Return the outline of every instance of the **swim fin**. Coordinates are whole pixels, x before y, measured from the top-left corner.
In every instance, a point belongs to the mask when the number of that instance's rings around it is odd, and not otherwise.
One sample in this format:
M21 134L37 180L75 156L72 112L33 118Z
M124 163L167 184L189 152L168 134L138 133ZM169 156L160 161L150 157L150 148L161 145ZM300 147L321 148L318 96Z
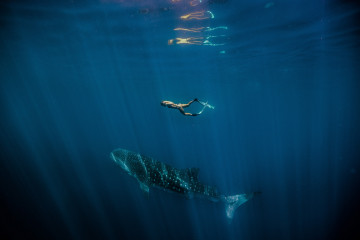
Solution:
M209 102L207 102L197 101L205 107L209 107L210 109L214 109L215 107L209 104L207 103Z
M202 114L202 113L207 106L205 104L202 109L198 114L198 115Z

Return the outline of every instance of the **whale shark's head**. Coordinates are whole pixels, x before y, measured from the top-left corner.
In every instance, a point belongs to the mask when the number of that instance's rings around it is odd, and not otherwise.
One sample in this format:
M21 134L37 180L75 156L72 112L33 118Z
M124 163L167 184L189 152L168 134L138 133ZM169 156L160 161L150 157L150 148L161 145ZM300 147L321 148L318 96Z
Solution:
M114 162L118 165L127 173L132 176L136 177L137 179L142 181L146 179L147 175L147 172L144 161L143 156L137 153L129 151L130 150L120 149L121 148L114 150L110 155Z
M128 166L128 155L132 153L131 152L127 150L123 149L117 149L113 151L112 151L110 155L111 159L118 165L126 172L130 174L130 170Z

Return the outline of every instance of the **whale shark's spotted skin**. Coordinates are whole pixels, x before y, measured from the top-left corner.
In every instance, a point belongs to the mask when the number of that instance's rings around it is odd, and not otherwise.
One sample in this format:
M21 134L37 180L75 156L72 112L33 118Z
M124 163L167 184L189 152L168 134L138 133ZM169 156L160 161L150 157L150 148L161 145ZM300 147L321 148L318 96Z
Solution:
M228 218L232 219L235 211L238 207L253 197L255 193L241 194L230 196L220 195L215 187L203 184L198 181L199 168L194 168L178 169L149 157L123 149L116 149L111 153L111 157L116 164L117 164L131 176L138 180L140 187L146 195L149 195L149 187L156 187L168 191L178 193L189 198L193 197L194 195L203 197L212 201L223 201L226 205L226 213Z
M138 179L139 182L148 186L157 187L166 190L186 195L188 197L192 197L193 194L200 194L213 199L214 200L220 199L220 195L215 187L208 186L203 184L198 181L198 177L199 169L197 168L177 169L169 165L146 156L126 150L122 149L112 152L112 157L116 163L122 166L131 175Z

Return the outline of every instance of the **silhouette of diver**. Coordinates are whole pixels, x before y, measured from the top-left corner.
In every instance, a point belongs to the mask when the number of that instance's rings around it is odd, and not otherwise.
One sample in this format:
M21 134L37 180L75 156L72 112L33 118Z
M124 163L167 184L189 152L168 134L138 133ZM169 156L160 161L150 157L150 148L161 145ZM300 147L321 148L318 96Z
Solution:
M163 101L160 103L161 105L162 106L170 108L178 109L183 115L188 116L197 116L201 114L205 108L206 107L214 108L212 106L200 101L196 98L195 99L190 101L189 103L185 104L180 104L182 103L176 104L170 101ZM197 102L204 106L202 110L198 113L188 113L184 111L184 108L189 107L193 102Z

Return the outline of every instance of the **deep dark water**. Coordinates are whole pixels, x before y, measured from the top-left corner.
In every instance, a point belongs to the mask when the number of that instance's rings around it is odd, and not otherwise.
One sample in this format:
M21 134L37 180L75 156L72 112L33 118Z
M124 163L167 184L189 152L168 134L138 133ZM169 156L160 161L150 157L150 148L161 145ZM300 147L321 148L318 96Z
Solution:
M316 239L358 239L360 166L359 47L358 5L351 1L209 1L191 8L188 1L95 1L18 1L3 1L0 5L0 101L1 119L0 123L1 239ZM263 194L241 206L230 225L226 219L224 206L201 199L190 200L155 189L150 191L149 199L144 198L136 181L125 174L111 161L109 155L112 150L120 147L139 152L179 168L200 167L200 181L216 186L225 194L259 191ZM226 35L215 40L225 45L168 45L168 40L182 37L174 29L178 27L193 28L227 26L227 30L216 30L187 36ZM206 109L200 117L185 117L175 110L160 107L160 100L186 102L195 97L208 101L215 106L215 110ZM183 21L178 17L195 10L212 11L214 19ZM200 106L194 104L189 110L198 111Z

